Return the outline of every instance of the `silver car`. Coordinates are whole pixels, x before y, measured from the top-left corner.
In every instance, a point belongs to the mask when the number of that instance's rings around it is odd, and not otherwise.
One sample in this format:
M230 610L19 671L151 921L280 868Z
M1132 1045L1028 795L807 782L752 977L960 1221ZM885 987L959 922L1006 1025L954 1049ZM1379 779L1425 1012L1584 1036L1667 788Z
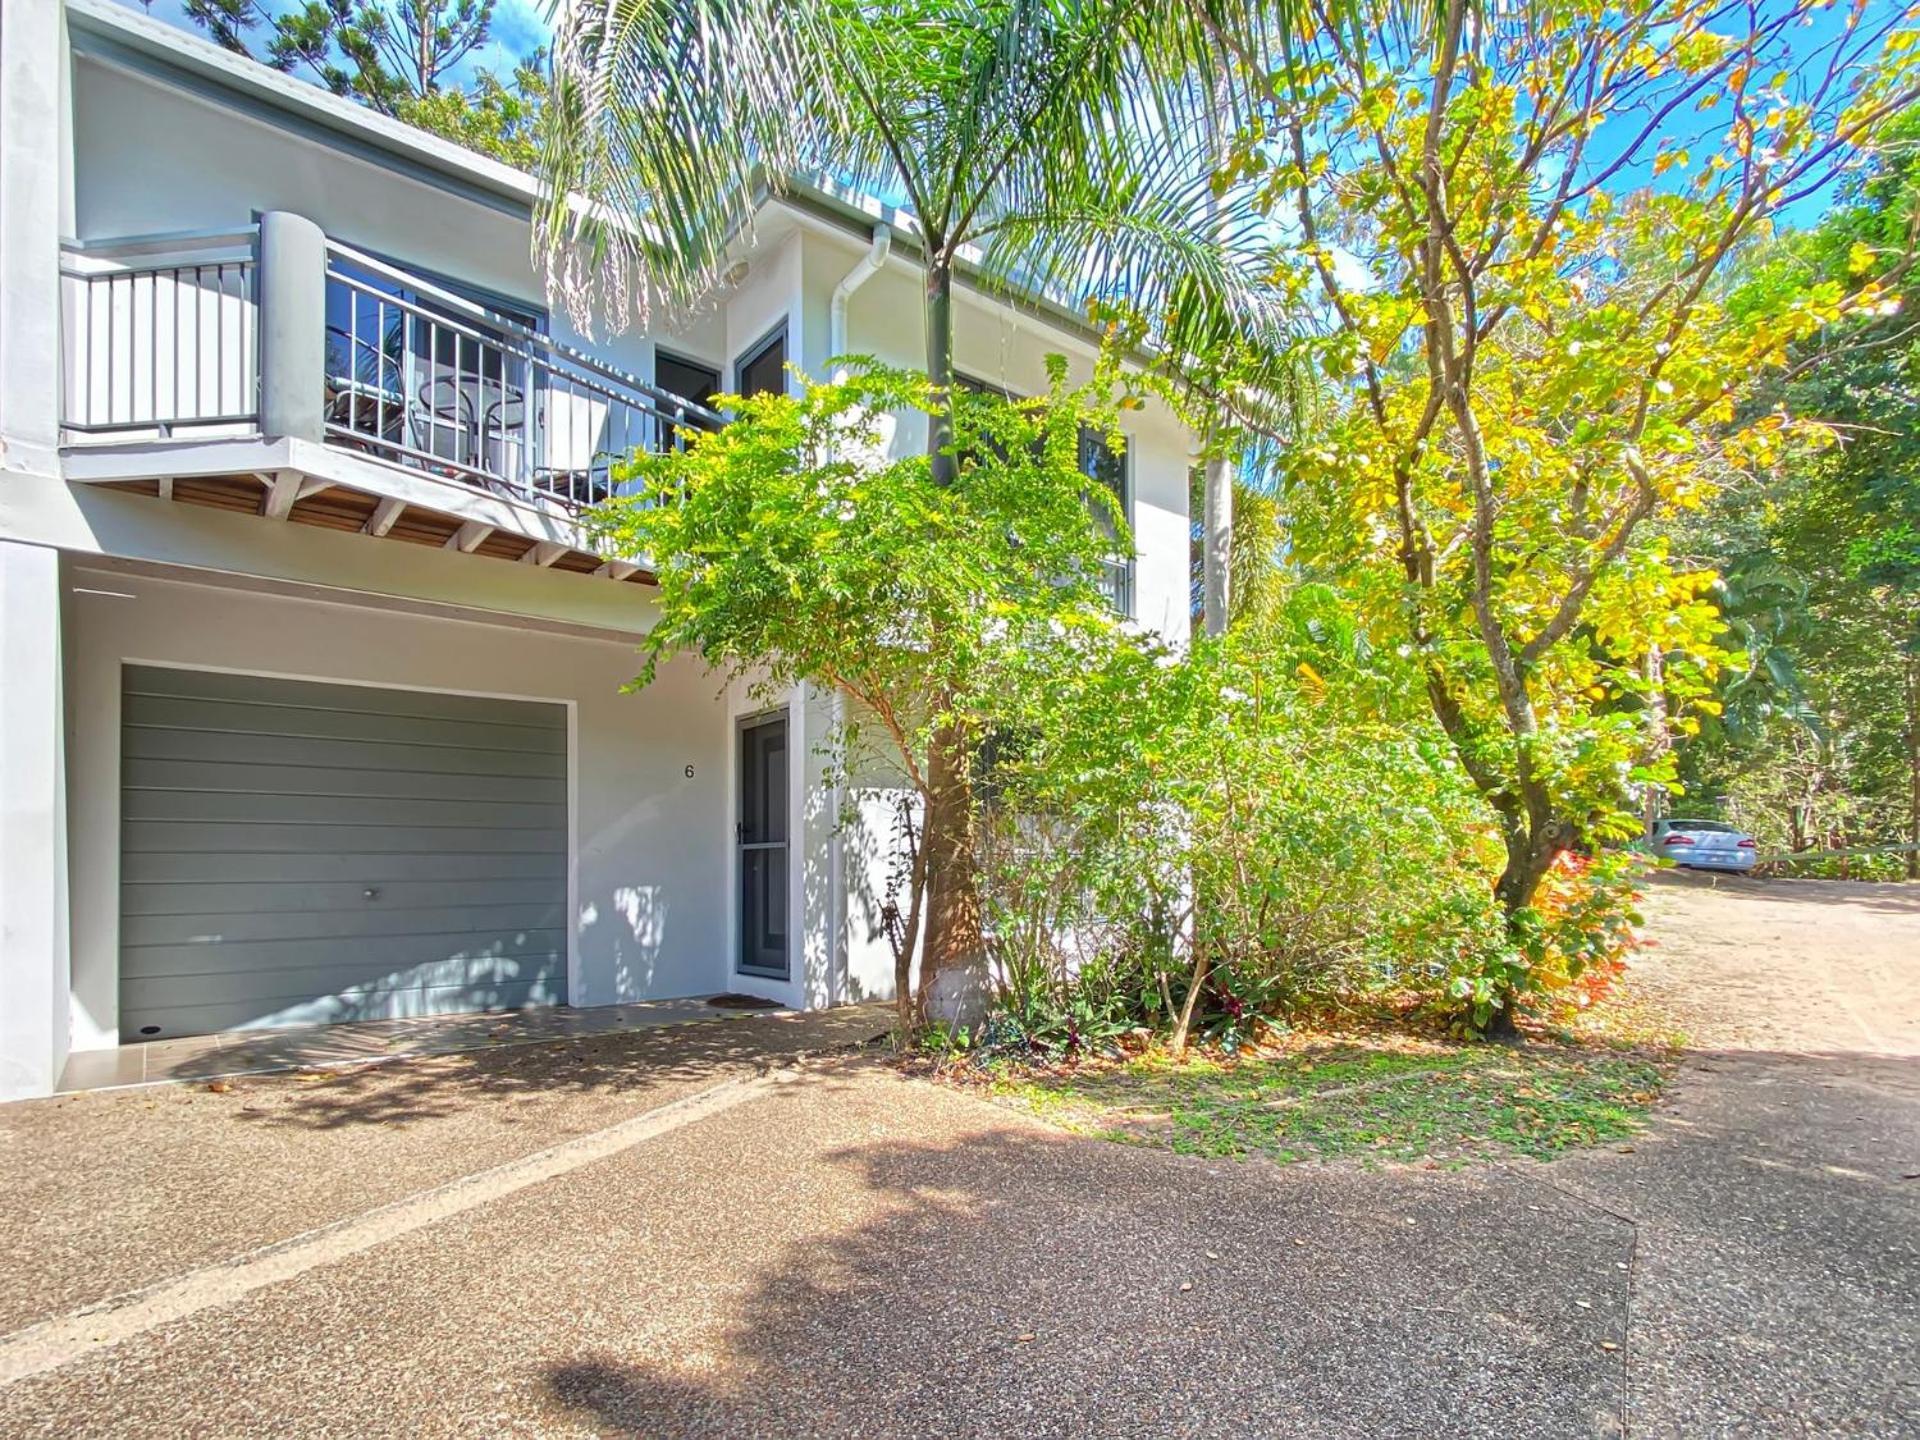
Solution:
M1706 870L1745 872L1753 869L1757 861L1758 847L1756 840L1733 826L1720 821L1672 818L1656 821L1652 838L1653 852L1682 867Z

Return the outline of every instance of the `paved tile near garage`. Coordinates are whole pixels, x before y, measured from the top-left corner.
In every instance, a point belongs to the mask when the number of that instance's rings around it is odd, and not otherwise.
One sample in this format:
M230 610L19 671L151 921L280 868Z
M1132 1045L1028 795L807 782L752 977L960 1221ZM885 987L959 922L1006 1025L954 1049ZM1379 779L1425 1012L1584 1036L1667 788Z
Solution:
M81 1052L69 1058L58 1089L65 1093L148 1084L201 1081L314 1067L332 1067L613 1034L703 1020L736 1019L777 1006L716 1006L703 999L678 999L586 1008L546 1007L506 1013L468 1014L215 1033L125 1045L112 1050Z

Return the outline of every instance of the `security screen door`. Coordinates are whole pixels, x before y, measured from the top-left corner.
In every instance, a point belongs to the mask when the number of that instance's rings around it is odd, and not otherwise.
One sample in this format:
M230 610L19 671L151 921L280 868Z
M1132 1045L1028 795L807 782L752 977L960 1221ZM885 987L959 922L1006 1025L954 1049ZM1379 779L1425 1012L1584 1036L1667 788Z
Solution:
M787 723L785 715L769 715L746 723L740 730L740 806L737 830L741 884L740 948L738 966L742 973L785 979L789 977L788 926L788 783Z

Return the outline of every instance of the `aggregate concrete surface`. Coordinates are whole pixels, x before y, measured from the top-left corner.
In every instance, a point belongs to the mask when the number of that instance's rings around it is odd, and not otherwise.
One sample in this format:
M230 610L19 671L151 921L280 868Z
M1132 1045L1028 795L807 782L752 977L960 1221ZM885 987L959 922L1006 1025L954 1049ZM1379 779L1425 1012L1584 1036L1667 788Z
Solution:
M1648 1134L1627 1148L1462 1172L1211 1162L1085 1139L835 1049L873 1033L874 1011L736 1022L397 1064L325 1079L252 1078L230 1089L99 1094L0 1108L0 1435L1173 1435L1920 1435L1920 1179L1920 1036L1920 888L1685 880L1656 886L1639 982L1679 1010L1694 1047ZM185 1284L194 1298L146 1323L124 1292ZM286 1279L260 1279L289 1249L309 1255ZM129 1335L92 1338L93 1315L116 1316ZM51 1358L7 1369L36 1342Z

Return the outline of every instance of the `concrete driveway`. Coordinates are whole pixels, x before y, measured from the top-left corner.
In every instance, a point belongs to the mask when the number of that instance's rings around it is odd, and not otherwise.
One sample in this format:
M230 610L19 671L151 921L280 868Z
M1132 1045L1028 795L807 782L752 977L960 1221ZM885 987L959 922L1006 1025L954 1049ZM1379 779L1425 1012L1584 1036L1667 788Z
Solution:
M872 1014L743 1021L400 1064L329 1078L73 1097L0 1109L0 1435L1612 1435L1920 1434L1920 1180L1920 946L1920 894L1871 886L1660 886L1646 976L1685 1003L1700 1046L1647 1138L1552 1164L1461 1173L1208 1163L1066 1136L1006 1111L826 1049L872 1030Z

